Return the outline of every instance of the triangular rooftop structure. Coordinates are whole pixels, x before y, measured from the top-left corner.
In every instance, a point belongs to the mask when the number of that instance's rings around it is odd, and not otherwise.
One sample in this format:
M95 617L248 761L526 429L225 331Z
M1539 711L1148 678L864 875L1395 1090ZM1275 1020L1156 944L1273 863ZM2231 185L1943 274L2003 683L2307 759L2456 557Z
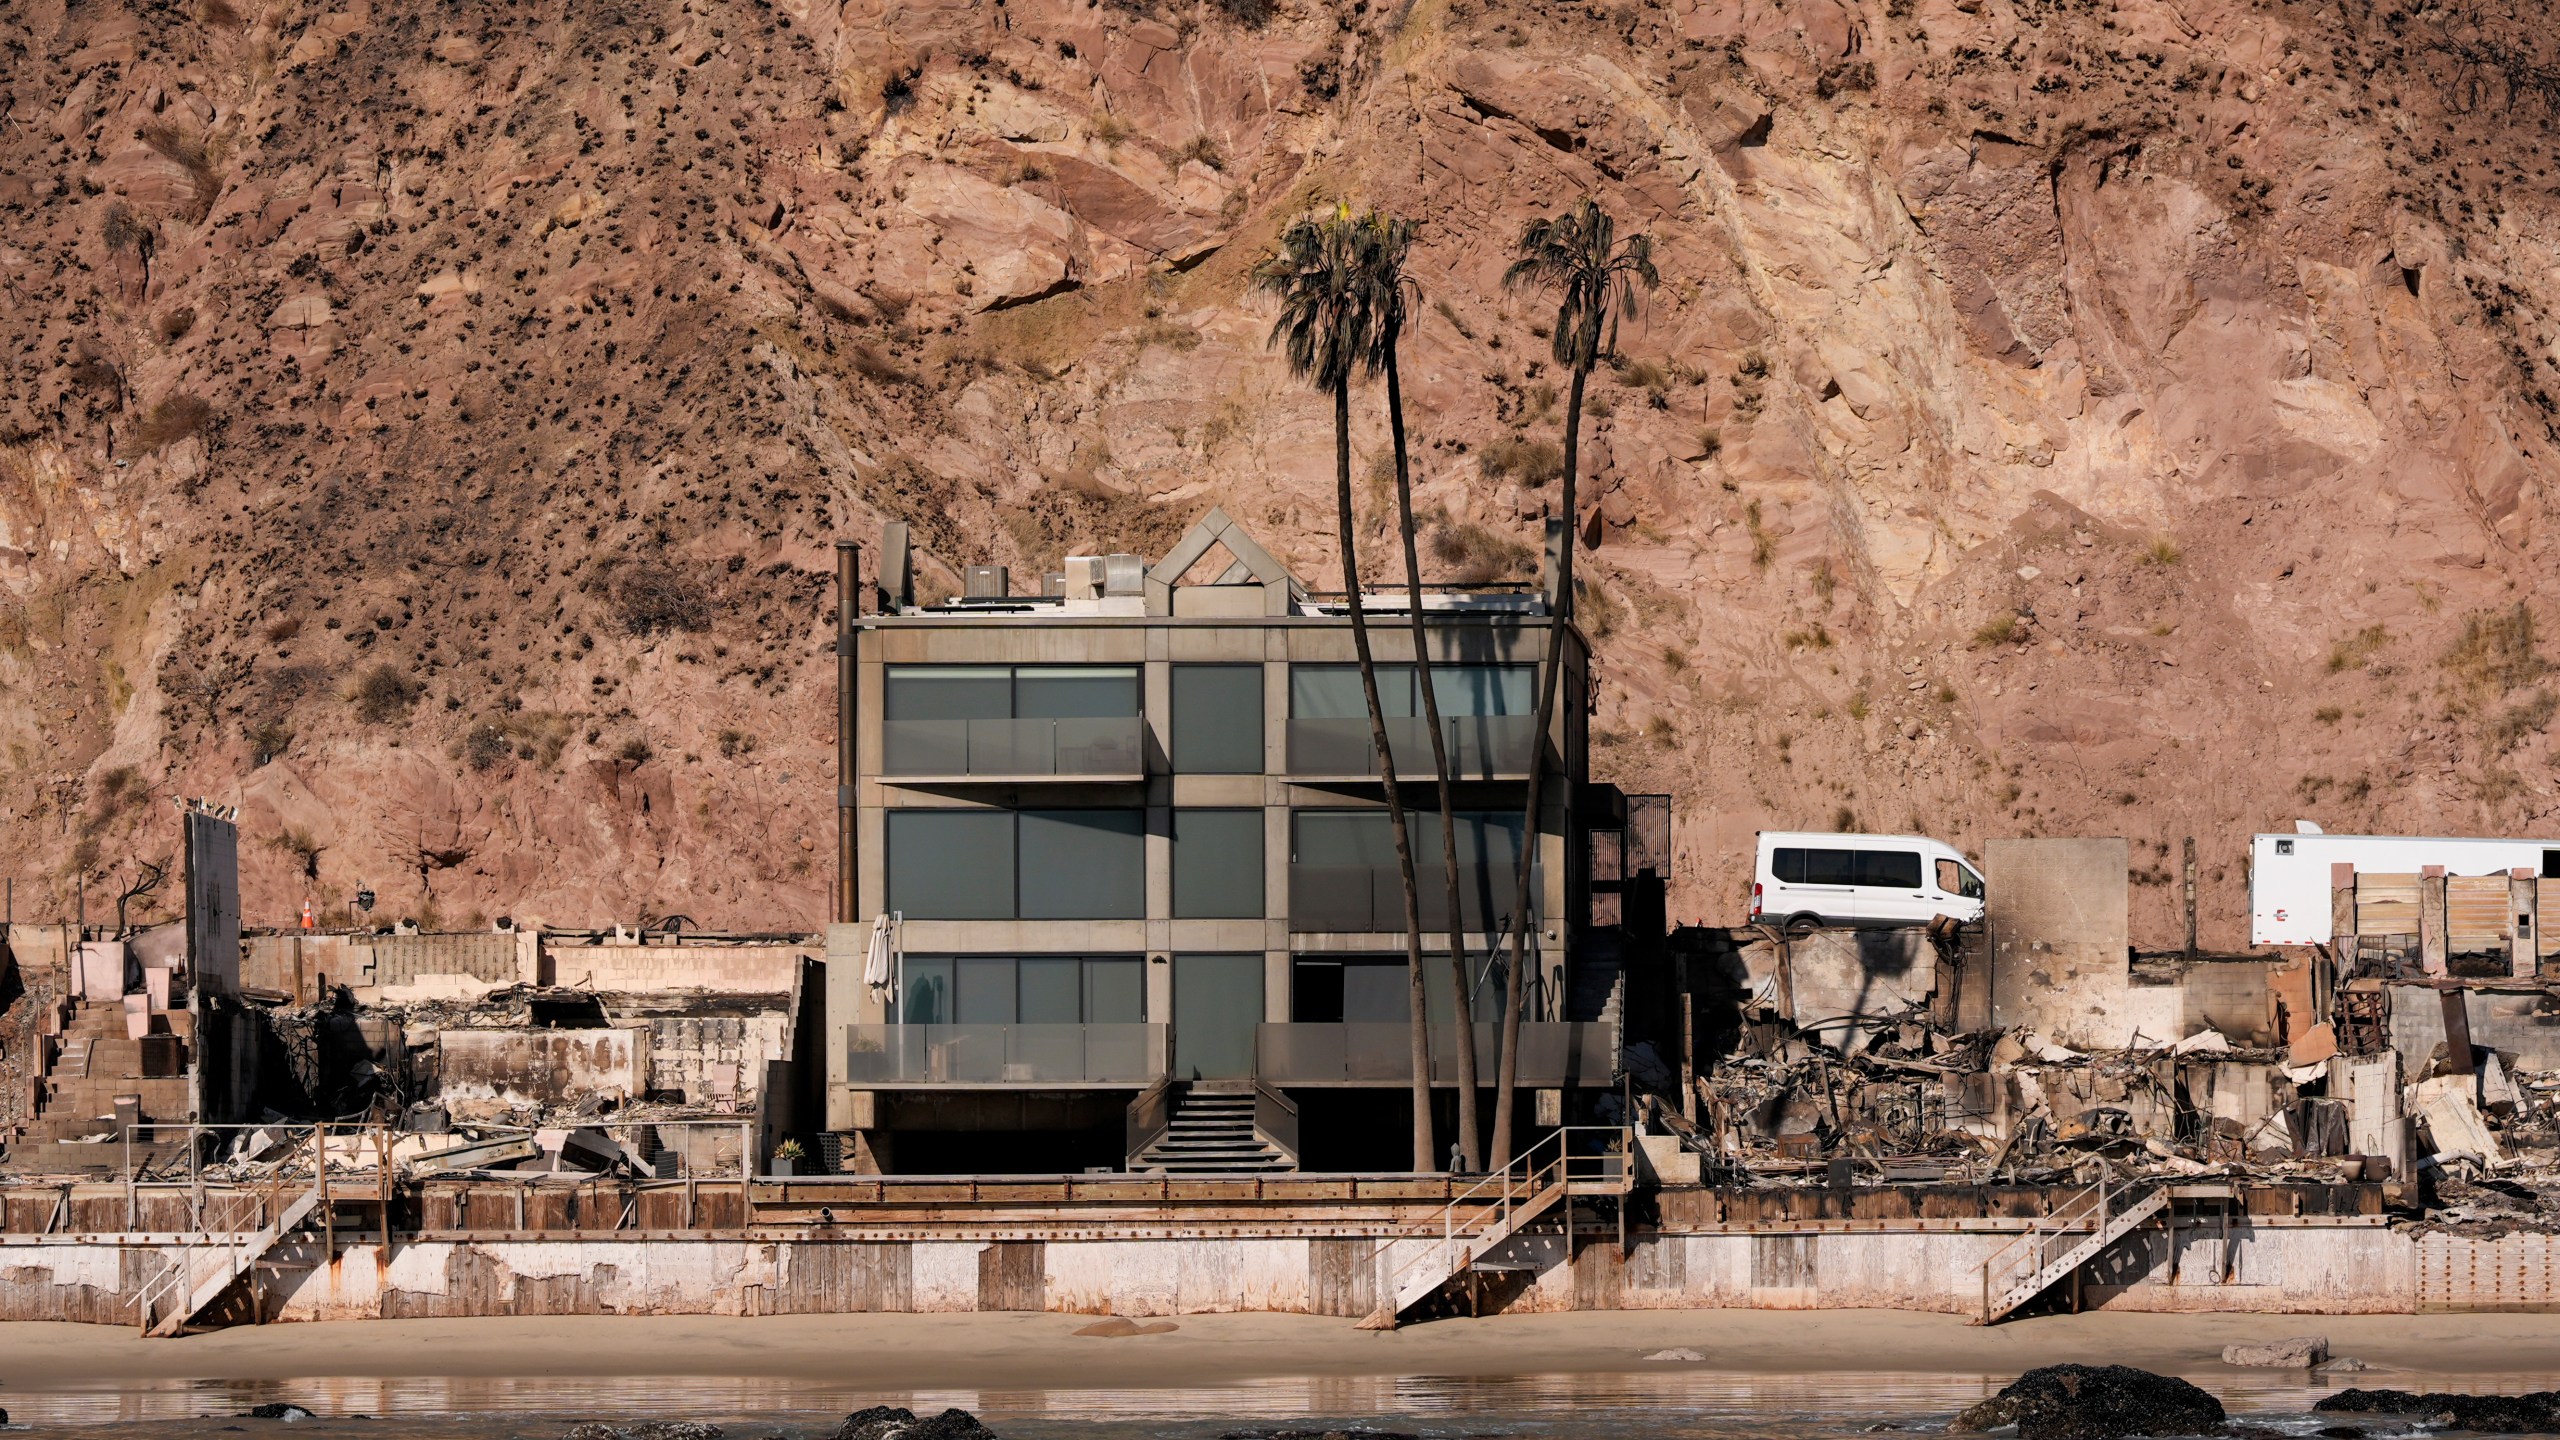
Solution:
M1213 508L1194 524L1146 577L1146 609L1151 616L1190 613L1232 615L1245 609L1224 597L1200 596L1197 604L1177 599L1177 587L1189 592L1259 588L1261 602L1246 612L1273 616L1288 615L1308 596L1300 581L1221 508ZM1223 548L1233 560L1206 586L1183 586L1180 581L1214 548Z

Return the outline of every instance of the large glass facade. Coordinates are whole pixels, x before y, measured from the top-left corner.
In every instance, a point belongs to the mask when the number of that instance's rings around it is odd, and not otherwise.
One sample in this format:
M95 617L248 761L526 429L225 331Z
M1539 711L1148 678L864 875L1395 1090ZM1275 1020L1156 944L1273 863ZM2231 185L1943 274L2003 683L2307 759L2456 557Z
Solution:
M1144 812L1133 809L1038 810L1032 811L915 809L890 811L886 818L889 907L911 919L1135 919L1144 917Z
M1014 1025L1132 1024L1144 1021L1144 960L1135 956L1040 956L907 956L901 964L901 996L894 1013L902 1023L913 1025Z
M1137 666L894 666L885 668L882 729L884 773L895 776L1121 775L1142 773L1140 672Z
M1263 666L1255 664L1177 664L1171 667L1172 723L1170 745L1172 764L1178 774L1230 773L1254 774L1264 772Z
M1311 811L1293 813L1290 861L1289 922L1294 931L1381 931L1403 929L1403 892L1389 817L1385 810ZM1463 929L1478 931L1498 929L1515 911L1523 817L1516 811L1460 812L1454 816ZM1408 812L1409 839L1416 868L1417 902L1424 930L1448 930L1449 910L1441 852L1439 816L1431 810Z
M1456 778L1487 779L1524 774L1533 753L1536 668L1524 665L1435 665L1429 675L1442 720L1441 747ZM1357 665L1299 664L1290 669L1289 771L1299 775L1367 776L1379 773L1375 735L1370 726ZM1375 666L1382 722L1398 774L1430 774L1434 748L1422 701L1420 671L1407 663Z

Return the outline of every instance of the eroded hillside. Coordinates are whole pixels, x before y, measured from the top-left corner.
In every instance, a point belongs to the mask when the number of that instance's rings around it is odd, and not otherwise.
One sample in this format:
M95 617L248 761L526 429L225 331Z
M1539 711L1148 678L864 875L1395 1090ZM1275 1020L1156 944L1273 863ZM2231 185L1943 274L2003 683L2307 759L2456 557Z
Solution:
M1920 827L1969 845L2005 833L2125 833L2159 882L2187 833L2207 857L2207 939L2241 939L2241 837L2299 816L2400 832L2560 826L2537 617L2554 619L2545 483L2554 447L2554 113L2560 46L2536 7L2179 0L1719 0L1715 3L947 3L29 1L0 13L0 439L0 848L21 918L66 910L84 873L93 916L167 837L166 798L202 794L243 806L251 924L374 887L387 913L799 929L823 920L830 816L829 541L914 520L931 589L977 558L1035 573L1071 550L1157 550L1202 508L1222 503L1310 577L1332 574L1329 413L1270 354L1245 274L1284 221L1336 196L1418 219L1426 315L1406 354L1431 568L1460 579L1521 574L1553 485L1559 401L1539 299L1498 284L1518 225L1589 192L1655 239L1664 281L1596 392L1586 438L1586 621L1602 638L1601 775L1678 797L1681 916L1737 918L1749 831L1769 825ZM1356 439L1384 579L1383 420L1369 395ZM2168 938L2166 883L2138 889L2137 937Z

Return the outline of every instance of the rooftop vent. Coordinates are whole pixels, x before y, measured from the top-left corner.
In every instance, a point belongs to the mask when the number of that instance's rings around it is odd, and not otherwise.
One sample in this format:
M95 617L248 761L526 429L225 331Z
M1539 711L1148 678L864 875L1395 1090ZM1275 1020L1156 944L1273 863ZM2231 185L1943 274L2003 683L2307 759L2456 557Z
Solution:
M972 600L1003 598L1009 594L1009 578L1006 566L993 564L975 564L967 567L965 579L965 597Z

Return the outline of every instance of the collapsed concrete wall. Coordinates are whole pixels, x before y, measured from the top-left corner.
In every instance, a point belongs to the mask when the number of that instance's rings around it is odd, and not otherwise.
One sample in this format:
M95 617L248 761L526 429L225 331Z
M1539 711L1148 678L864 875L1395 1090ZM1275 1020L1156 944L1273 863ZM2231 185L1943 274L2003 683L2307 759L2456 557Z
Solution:
M1984 853L1992 950L1993 1021L1999 1026L2028 1028L2059 1044L2085 1050L2122 1048L2133 1039L2125 1005L2129 981L2129 845L2123 838L2100 839L2003 839L1990 842ZM2154 1035L2154 1043L2179 1037Z
M448 1029L438 1035L440 1095L449 1100L561 1105L589 1097L626 1101L645 1095L651 1087L651 1031L645 1024L614 1027L540 1030Z

